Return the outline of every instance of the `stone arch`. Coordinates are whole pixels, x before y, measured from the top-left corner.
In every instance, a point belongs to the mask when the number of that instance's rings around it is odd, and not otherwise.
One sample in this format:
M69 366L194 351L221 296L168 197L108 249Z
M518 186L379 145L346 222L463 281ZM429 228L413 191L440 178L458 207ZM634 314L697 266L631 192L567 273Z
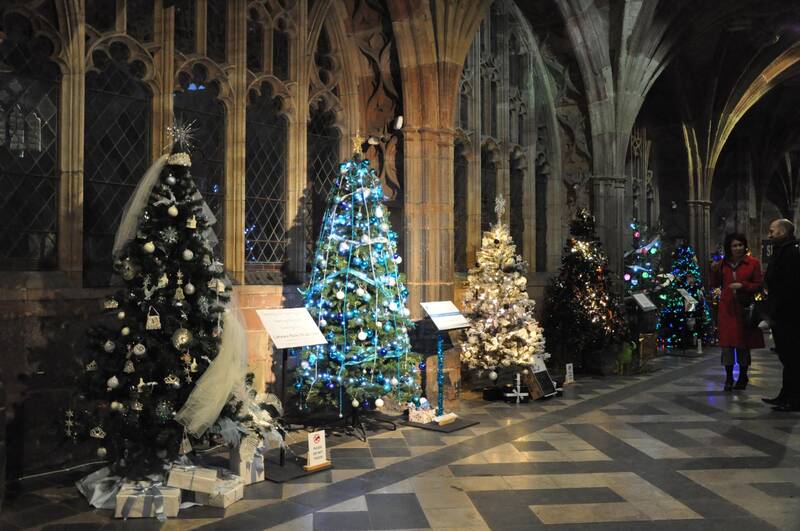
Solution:
M295 103L288 88L284 82L273 75L269 74L253 75L248 72L247 93L254 92L261 95L263 85L266 84L271 87L273 97L281 97L283 107L282 112L290 123L295 123L298 118L298 114L294 105Z
M181 76L186 75L193 76L195 73L195 67L199 65L205 69L208 81L217 84L219 91L217 98L222 102L225 107L226 114L232 112L233 108L233 90L228 77L225 71L219 64L207 57L192 57L176 65L174 80L176 89L181 83Z

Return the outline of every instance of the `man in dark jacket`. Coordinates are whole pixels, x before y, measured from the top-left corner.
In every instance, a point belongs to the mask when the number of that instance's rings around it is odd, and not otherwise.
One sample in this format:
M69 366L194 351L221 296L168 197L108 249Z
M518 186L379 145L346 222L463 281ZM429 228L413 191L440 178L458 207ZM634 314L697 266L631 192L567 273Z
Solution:
M766 274L764 278L768 293L770 320L776 349L783 366L783 385L778 397L771 399L762 399L779 411L800 411L800 243L795 237L795 227L788 219L781 219L771 222L769 236L773 247Z

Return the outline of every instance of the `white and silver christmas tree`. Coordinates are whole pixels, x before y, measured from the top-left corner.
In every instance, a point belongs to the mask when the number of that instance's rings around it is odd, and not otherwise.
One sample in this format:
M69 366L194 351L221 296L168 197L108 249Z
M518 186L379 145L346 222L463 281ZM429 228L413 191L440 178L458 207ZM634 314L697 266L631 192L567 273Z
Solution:
M533 314L535 303L527 295L526 262L518 255L507 225L499 220L504 211L505 201L499 196L496 201L495 211L498 216L498 222L482 235L482 245L477 257L477 266L469 271L467 290L464 297L464 310L473 325L466 331L466 339L461 346L461 359L469 368L491 370L509 367L522 368L532 364L535 355L544 352L545 344L543 332Z

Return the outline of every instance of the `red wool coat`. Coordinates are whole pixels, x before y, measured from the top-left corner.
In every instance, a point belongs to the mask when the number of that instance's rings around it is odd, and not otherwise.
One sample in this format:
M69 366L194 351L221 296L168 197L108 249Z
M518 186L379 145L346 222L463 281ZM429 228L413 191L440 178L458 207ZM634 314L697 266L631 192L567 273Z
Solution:
M712 287L721 287L721 294L718 311L719 346L723 347L754 348L764 348L763 334L759 328L752 329L743 327L742 306L729 285L736 282L742 283L742 287L738 291L743 293L753 294L760 290L763 280L761 265L758 259L751 256L745 256L735 268L727 260L723 260L720 267L712 267L711 282Z

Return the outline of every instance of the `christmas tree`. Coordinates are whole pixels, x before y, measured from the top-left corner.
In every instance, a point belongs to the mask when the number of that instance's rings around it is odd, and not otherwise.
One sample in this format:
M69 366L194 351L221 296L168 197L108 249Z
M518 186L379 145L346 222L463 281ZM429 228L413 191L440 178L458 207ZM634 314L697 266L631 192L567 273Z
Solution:
M472 369L494 369L513 366L518 369L532 365L535 354L544 352L544 337L538 323L533 317L534 301L528 298L526 290L527 280L525 276L527 265L515 252L515 247L508 226L499 221L483 235L477 266L469 271L467 291L464 296L465 313L471 322L471 326L466 332L466 341L462 343L461 359ZM495 209L499 219L504 210L504 200L498 196Z
M545 336L555 364L561 369L564 364L572 362L584 367L593 365L591 357L610 345L622 340L625 330L619 311L617 298L613 292L609 275L607 259L595 231L595 219L586 211L581 209L570 224L570 235L566 243L559 276L553 279L547 291L543 321Z
M73 408L66 411L67 436L87 436L97 443L97 456L111 459L113 473L133 479L163 471L165 464L191 449L190 435L203 435L224 408L234 419L239 412L250 417L228 391L234 384L244 392L244 369L239 382L228 381L225 389L213 385L215 397L192 395L198 381L207 372L224 381L238 374L231 363L208 370L220 352L225 308L229 298L223 266L214 256L213 216L198 192L190 173L191 160L188 152L191 127L173 127L176 144L171 154L160 158L142 181L130 201L141 201L138 207L129 204L122 222L130 227L127 237L121 225L115 250L115 269L125 286L103 304L114 324L96 326L88 331L88 350L80 379L81 394ZM192 423L198 420L196 408L203 408L206 420L202 426ZM231 343L226 351L231 357L242 346ZM194 411L183 410L190 400Z
M659 341L665 349L686 348L693 345L697 337L707 344L715 342L713 324L709 307L704 293L699 265L694 251L689 244L681 244L673 251L671 273L666 276L667 281L660 291L658 298L661 308L658 325ZM693 307L687 303L686 299L679 290L684 290L698 302Z
M334 406L340 413L348 406L369 408L383 406L383 397L388 396L402 404L418 395L419 387L417 380L420 357L410 351L408 329L413 326L406 303L408 293L398 268L403 258L397 253L397 234L391 229L388 212L383 203L383 193L380 180L368 161L361 158L359 152L361 145L359 137L353 142L356 151L351 159L341 164L338 178L330 194L314 256L310 282L303 292L306 306L328 341L327 345L308 347L302 350L295 388L304 409Z
M658 262L660 257L661 235L647 236L647 226L640 225L635 219L629 225L631 232L631 249L624 254L625 270L623 277L625 283L626 293L641 292L650 293L656 286Z

